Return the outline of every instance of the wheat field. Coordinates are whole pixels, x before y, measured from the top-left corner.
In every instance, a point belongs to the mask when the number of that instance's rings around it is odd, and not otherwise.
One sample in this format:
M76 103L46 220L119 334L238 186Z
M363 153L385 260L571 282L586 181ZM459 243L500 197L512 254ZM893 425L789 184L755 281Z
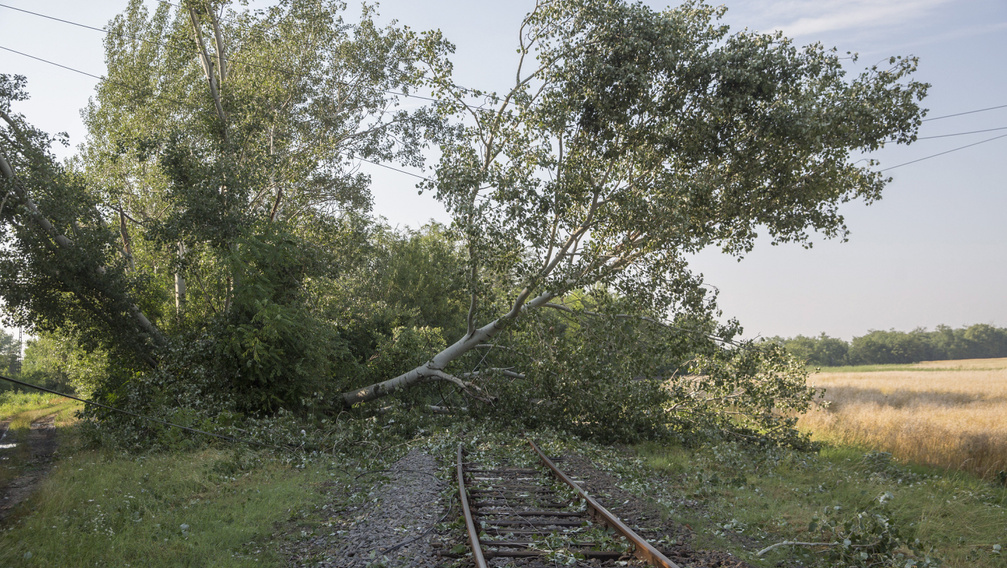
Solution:
M899 460L970 472L985 478L995 478L1007 469L1007 358L925 362L913 365L880 366L861 371L856 368L831 370L812 374L808 383L825 390L825 399L830 403L827 408L812 411L802 416L798 424L802 430L811 431L816 439L861 446L890 453Z

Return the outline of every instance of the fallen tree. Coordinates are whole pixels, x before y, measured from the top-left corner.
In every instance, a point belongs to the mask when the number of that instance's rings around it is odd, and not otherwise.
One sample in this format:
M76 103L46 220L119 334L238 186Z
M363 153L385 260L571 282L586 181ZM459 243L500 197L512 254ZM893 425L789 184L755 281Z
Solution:
M695 1L660 13L640 4L591 0L540 0L522 24L514 85L503 93L484 93L455 86L438 36L428 36L427 57L440 112L458 125L454 136L441 144L442 157L433 180L422 186L446 205L466 252L469 302L467 333L424 363L396 377L345 392L341 398L346 405L364 403L423 383L447 381L481 399L488 395L453 372L451 365L523 318L571 292L601 287L620 295L638 314L665 321L691 306L702 282L690 276L684 256L711 245L738 256L752 249L759 229L768 232L775 242L810 243L811 233L844 238L848 232L837 205L859 198L869 203L879 198L886 181L870 159L862 166L853 159L888 142L911 143L924 114L919 105L929 85L909 79L917 66L914 58L891 57L888 68L872 67L848 80L836 52L815 44L800 50L780 34L732 33L717 21L723 11ZM488 300L500 274L513 281L515 292L506 303Z

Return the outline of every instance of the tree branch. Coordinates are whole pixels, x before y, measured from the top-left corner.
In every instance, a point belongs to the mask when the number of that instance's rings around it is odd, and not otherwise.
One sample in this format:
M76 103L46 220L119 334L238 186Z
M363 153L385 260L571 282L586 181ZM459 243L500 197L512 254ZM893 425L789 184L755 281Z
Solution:
M787 541L782 541L784 542L777 543L767 547L757 552L755 556L760 557L772 550L779 547L786 546L825 546L827 547L840 546L844 543L836 542L827 543L821 542L809 542Z

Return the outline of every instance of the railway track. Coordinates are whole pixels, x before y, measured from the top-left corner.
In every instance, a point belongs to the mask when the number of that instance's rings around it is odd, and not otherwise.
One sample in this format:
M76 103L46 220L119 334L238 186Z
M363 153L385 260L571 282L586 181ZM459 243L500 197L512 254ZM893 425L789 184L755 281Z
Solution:
M538 566L555 564L585 566L655 566L665 568L680 568L639 536L585 492L530 440L528 449L538 457L538 468L507 463L479 464L466 462L463 446L458 449L457 472L460 499L475 568L495 566Z

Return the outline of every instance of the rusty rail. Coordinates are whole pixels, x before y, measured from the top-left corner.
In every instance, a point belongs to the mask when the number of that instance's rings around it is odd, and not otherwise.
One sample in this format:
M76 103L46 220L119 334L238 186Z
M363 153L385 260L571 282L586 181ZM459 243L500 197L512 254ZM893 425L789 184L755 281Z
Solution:
M501 520L488 523L500 527L526 525L533 526L537 525L553 527L550 531L556 533L562 532L562 527L580 526L587 522L587 516L603 525L609 527L632 544L635 557L651 565L661 568L680 568L621 521L590 496L556 466L530 439L530 445L539 458L556 477L571 487L579 499L586 504L588 514L539 510L525 511L521 513L530 517L542 517L552 519L547 521L533 521L529 520L515 521ZM466 525L469 544L473 552L473 559L476 568L487 568L487 556L484 552L470 501L472 493L466 486L463 459L463 446L459 445L458 452L457 475L461 505ZM537 556L537 551L522 551L496 552L495 555L513 557ZM517 547L529 545L530 543L492 541L494 546ZM592 551L587 555L597 558L616 558L620 554ZM500 473L529 470L512 469L508 470L495 470ZM582 543L577 546L586 546L591 543ZM480 472L488 473L484 470L477 470L472 473ZM485 490L475 492L485 494Z
M576 492L580 499L584 501L597 519L620 534L634 545L636 557L654 566L662 568L681 568L674 563L646 541L589 495L555 465L538 447L533 441L529 440L529 443L546 466L550 468L557 477L572 488Z
M473 554L473 559L477 568L488 568L484 557L472 514L469 503L468 494L464 480L463 463L463 447L459 443L457 462L457 475L459 487L461 505Z

